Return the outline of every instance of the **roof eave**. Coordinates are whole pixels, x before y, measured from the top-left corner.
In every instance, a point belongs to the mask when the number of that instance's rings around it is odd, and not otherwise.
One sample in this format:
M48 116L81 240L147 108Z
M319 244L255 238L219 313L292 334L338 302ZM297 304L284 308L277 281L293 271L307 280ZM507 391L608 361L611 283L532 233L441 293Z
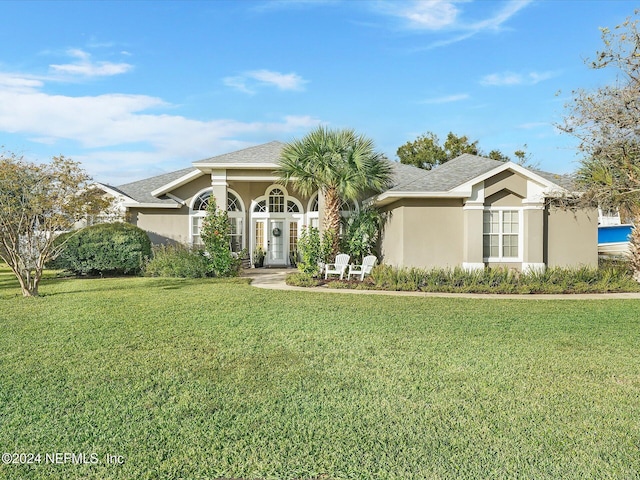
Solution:
M150 192L153 197L158 197L171 191L205 174L199 170L195 170L181 177Z
M456 190L457 191L437 192L411 191L388 191L370 199L369 202L377 206L382 206L387 205L397 200L407 198L419 198L423 199L438 198L466 198L471 196L472 192L471 190L460 191Z
M177 203L171 204L146 203L134 202L124 202L123 205L128 208L148 208L173 209L177 209L182 207L182 205Z

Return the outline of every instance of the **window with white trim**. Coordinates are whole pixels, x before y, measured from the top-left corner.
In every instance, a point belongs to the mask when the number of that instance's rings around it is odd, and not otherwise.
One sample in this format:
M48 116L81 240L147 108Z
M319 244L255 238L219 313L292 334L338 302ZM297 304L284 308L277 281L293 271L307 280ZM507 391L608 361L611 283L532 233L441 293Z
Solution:
M319 195L317 192L312 198L309 203L308 212L307 217L308 215L308 225L315 228L319 228Z
M269 212L274 213L281 213L285 212L285 194L281 189L275 188L270 191L268 199Z
M230 226L229 244L232 251L237 252L241 251L244 245L244 240L243 236L244 228L244 214L242 202L234 192L227 191L227 210ZM202 223L206 215L206 211L212 194L212 190L207 190L198 195L193 202L191 218L191 240L193 245L202 245L202 240L200 234Z
M483 256L485 260L496 261L520 261L521 231L522 219L521 210L513 209L495 209L493 208L483 211Z

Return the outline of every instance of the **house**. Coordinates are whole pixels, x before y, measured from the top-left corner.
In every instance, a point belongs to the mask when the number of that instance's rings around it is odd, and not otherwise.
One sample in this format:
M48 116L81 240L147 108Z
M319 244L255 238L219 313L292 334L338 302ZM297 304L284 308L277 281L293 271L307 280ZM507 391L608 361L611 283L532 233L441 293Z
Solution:
M381 240L382 261L390 265L425 268L462 266L471 269L500 265L520 269L541 269L547 266L597 265L597 211L582 210L575 212L550 207L546 199L571 192L570 178L528 169L513 163L465 154L430 171L394 162L394 186L380 194L365 200L388 213L388 221ZM296 251L301 228L306 225L317 226L321 225L323 200L322 195L300 196L292 185L282 186L274 173L283 143L272 142L194 162L189 168L118 186L101 185L105 192L115 197L129 221L147 231L153 243L180 242L190 244L200 244L200 228L210 196L214 195L220 207L224 198L232 229L230 241L234 252L245 248L252 252L259 246L266 250L265 266L289 266L289 254ZM342 212L346 217L361 207L356 203L344 202Z

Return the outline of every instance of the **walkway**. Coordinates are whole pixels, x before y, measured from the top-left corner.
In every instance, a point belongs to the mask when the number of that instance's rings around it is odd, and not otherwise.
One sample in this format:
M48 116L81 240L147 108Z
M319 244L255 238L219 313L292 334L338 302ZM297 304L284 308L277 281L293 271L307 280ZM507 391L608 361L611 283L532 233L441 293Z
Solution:
M530 300L592 300L615 299L640 299L640 292L632 293L616 293L576 294L534 294L528 295L520 294L478 294L423 292L408 292L372 290L336 289L324 286L318 287L298 287L286 285L285 280L287 274L295 272L295 269L272 269L266 268L252 269L244 270L242 276L252 279L251 285L257 288L296 291L349 294L384 295L415 297L437 297L483 299L507 299Z

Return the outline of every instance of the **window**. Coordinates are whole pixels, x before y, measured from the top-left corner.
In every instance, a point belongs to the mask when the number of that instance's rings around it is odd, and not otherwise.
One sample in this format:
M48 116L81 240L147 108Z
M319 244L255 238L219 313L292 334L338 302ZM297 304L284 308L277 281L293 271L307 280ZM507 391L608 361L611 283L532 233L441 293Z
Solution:
M244 231L244 213L242 201L235 192L228 191L226 204L230 227L229 243L232 251L237 252L241 251L244 245L243 233ZM200 233L202 227L202 223L206 215L206 210L209 204L212 193L210 189L199 194L193 202L191 217L191 242L195 245L202 245L202 241Z
M291 221L289 224L289 251L293 253L297 253L298 237L298 223L295 221Z
M238 212L242 210L238 199L234 194L229 192L227 195L227 211L230 212Z
M204 211L207 209L212 192L210 190L199 195L197 199L195 201L193 206L193 210L196 211Z
M309 211L314 212L318 212L319 210L319 195L316 193L311 203L311 205L309 209Z
M243 230L243 219L230 217L229 219L230 227L230 247L232 252L240 252L243 247L242 236Z
M299 213L299 209L298 205L294 202L290 200L288 200L287 205L287 212L290 213Z
M285 196L283 191L275 187L269 194L269 213L285 213Z
M317 193L312 198L309 204L308 219L308 225L315 228L319 228L319 194Z
M264 199L256 204L254 208L254 212L259 213L266 213L267 209L266 206L266 202Z
M493 209L484 211L483 220L483 255L485 259L500 260L508 260L519 259L520 245L520 228L521 222L520 218L521 212L518 210L497 210Z

